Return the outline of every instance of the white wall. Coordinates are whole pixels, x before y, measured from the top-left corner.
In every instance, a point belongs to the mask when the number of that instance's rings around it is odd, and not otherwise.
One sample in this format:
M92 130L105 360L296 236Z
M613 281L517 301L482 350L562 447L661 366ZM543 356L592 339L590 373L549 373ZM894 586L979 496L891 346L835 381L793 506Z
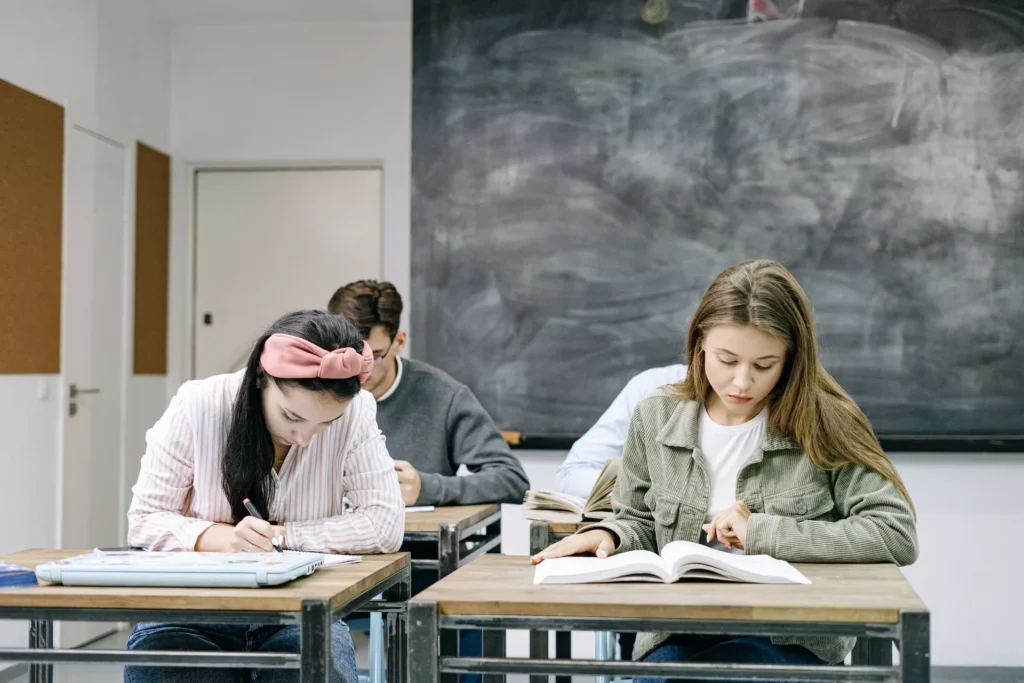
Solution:
M8 522L0 539L0 555L25 549L52 546L56 537L57 519L53 503L57 482L57 402L55 394L58 383L57 376L0 376L0 433L5 435L0 442L0 468L7 483L0 493L0 513ZM0 646L27 646L27 623L0 621Z
M170 88L170 29L135 9L134 0L5 0L0 3L0 78L65 106L67 120L114 139L133 150L136 137L164 149L169 142ZM17 522L9 525L0 540L0 552L54 545L58 529L54 503L57 490L59 395L65 385L59 376L6 376L0 376L0 464L9 483L0 496L3 518ZM145 378L129 381L128 404L136 421L153 422L153 395L163 405L165 379L155 384ZM27 635L23 625L0 621L0 645L25 644ZM141 441L139 430L130 430L134 450ZM129 193L134 193L134 182L129 182Z
M134 220L135 143L139 141L168 153L170 149L170 125L171 27L141 7L137 0L99 0L97 19L98 55L95 83L99 132L122 142L129 149L129 216ZM135 482L145 445L145 432L159 417L165 408L167 379L163 376L132 376L131 371L132 337L131 300L128 301L128 380L126 390L124 489L124 510L130 502L130 486ZM129 231L129 273L134 272L134 221Z
M1019 615L1024 611L1024 589L1021 584L1024 550L1015 535L1024 525L1024 513L1017 499L1024 481L1024 454L990 455L967 453L942 454L896 454L892 456L916 504L921 552L918 562L903 571L932 613L932 660L935 665L994 666L1024 666L1024 652L1020 647Z
M90 128L96 124L97 14L98 0L5 0L0 6L0 78L68 107L77 121Z
M384 276L406 292L409 286L409 234L411 82L411 22L405 22L337 23L182 27L174 31L173 46L171 140L175 158L172 255L171 386L187 377L190 313L188 309L192 187L187 164L226 163L278 164L332 162L375 162L384 165ZM346 282L345 273L337 273L338 287ZM324 307L333 291L323 292Z

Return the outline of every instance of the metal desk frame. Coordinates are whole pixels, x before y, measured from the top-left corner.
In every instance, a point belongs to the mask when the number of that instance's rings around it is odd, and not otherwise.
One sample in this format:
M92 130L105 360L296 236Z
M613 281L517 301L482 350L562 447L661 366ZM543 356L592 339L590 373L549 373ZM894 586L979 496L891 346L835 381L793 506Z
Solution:
M548 523L540 521L530 521L530 551L531 556L541 551L553 543L573 534L565 532L552 532ZM547 631L531 630L529 634L529 653L531 659L547 659L549 655L549 640ZM572 660L572 631L556 631L555 638L555 658L561 660ZM532 676L529 683L547 683L547 676ZM571 683L571 676L558 676L555 683Z
M59 663L99 663L141 666L269 669L299 670L301 683L328 683L331 669L331 624L357 610L387 613L388 635L388 683L403 683L407 678L407 610L411 589L411 568L407 567L378 582L332 611L328 599L304 599L300 611L243 611L52 607L0 607L0 619L26 620L30 622L28 648L0 649L0 661L30 663L29 683L52 683L52 665ZM301 648L299 653L244 653L222 652L52 649L53 621L157 622L203 624L300 625ZM372 599L383 593L383 600Z
M440 524L437 532L426 531L405 532L404 542L436 542L438 547L437 559L411 559L412 570L420 569L437 571L439 580L487 552L501 552L501 510L499 505L498 511L473 524ZM454 630L445 630L440 633L441 652L450 655L458 655L458 633ZM504 643L504 634L484 631L484 648L492 647L498 638ZM456 677L446 677L446 683L455 683Z
M591 675L767 681L789 681L909 683L930 683L930 616L928 611L901 611L898 623L785 622L533 616L461 615L439 614L437 602L410 602L409 618L416 626L409 639L409 683L438 683L442 675L479 672L492 681L494 675L527 674L545 681L549 675ZM494 629L525 629L601 631L664 631L681 633L772 636L827 635L881 638L898 641L901 653L900 664L894 667L869 665L837 666L694 663L658 663L590 660L563 660L506 658L502 652L485 649L482 659L437 655L438 630L455 628Z
M851 656L851 665L860 666L891 667L893 662L892 649L894 638L880 637L869 634L865 634L858 638ZM573 534L565 532L551 532L548 522L530 521L530 555L539 552L551 544ZM530 630L530 659L546 659L549 655L547 631ZM556 659L571 659L571 632L560 631L556 633ZM546 676L531 677L531 683L546 683ZM555 683L571 683L571 678L559 676Z
M429 542L436 543L438 547L437 559L412 558L411 562L413 570L424 569L437 571L441 579L483 554L493 550L500 551L501 541L501 513L500 508L497 512L473 524L440 524L437 532L429 531L405 532L403 542Z

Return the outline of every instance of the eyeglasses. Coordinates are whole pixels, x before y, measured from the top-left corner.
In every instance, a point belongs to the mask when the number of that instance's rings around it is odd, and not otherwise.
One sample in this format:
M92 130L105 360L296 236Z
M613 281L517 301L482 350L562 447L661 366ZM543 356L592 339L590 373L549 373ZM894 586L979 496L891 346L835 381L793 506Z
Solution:
M381 351L374 351L373 355L375 362L380 362L387 356L396 341L393 339L387 348Z

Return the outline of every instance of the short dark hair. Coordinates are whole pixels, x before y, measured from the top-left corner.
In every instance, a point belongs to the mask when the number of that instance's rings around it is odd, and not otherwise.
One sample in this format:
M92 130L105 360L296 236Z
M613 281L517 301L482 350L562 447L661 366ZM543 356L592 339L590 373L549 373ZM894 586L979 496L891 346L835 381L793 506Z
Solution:
M393 284L389 282L379 282L375 280L360 280L343 286L336 291L328 303L328 311L333 314L343 316L356 327L364 338L368 337L373 327L382 325L387 331L390 339L394 340L399 330L403 304L401 296Z

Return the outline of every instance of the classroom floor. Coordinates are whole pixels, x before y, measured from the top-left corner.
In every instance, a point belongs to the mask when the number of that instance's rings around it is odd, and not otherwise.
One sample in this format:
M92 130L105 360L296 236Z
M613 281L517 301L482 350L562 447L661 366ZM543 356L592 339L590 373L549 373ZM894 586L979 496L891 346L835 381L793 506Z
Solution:
M932 683L1021 683L1024 679L1024 669L1016 668L986 668L934 667L932 673ZM54 669L54 683L123 683L122 667L118 665L56 665ZM124 647L129 633L124 631L112 635L88 647L99 649L119 649ZM367 662L367 644L364 633L353 633L357 651L357 666L364 668ZM28 683L27 673L14 678L7 678L0 674L0 681L15 683ZM509 676L506 683L527 683L528 676ZM574 677L574 683L589 683L590 677Z

